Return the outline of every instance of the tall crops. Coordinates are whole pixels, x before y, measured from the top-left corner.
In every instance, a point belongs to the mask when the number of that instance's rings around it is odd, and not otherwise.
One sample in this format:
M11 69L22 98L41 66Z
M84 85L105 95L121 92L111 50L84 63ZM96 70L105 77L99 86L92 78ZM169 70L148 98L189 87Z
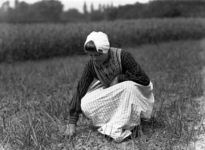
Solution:
M64 56L81 53L83 51L83 47L86 37L90 32L95 31L102 31L107 33L111 42L112 46L123 47L140 45L140 44L160 42L164 41L194 39L199 39L205 36L205 19L199 19L195 18L185 19L182 18L178 19L160 19L138 20L128 20L124 21L120 20L112 22L84 23L56 24L26 24L28 25L17 24L13 25L9 24L0 24L0 61L16 61L20 60L41 59L49 58L59 56Z

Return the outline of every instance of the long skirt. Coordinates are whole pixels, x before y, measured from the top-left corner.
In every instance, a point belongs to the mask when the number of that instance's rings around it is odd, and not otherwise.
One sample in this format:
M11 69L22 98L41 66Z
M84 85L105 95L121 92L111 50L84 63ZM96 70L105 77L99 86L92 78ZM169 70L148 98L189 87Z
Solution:
M101 133L112 137L115 141L120 142L131 134L131 130L136 126L140 124L140 118L145 118L149 119L152 113L154 101L153 91L153 86L151 82L148 86L144 86L136 83L132 81L128 81L122 82L110 87L106 88L103 85L100 81L97 81L89 90L86 94L81 101L81 108L84 114L90 119L91 119L94 126L99 127L98 130Z

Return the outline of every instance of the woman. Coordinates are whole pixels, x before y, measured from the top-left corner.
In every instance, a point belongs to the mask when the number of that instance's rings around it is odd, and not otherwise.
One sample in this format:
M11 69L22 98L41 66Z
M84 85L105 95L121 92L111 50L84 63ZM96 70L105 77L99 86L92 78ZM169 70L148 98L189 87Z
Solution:
M84 113L86 117L92 120L93 125L97 127L100 133L110 136L116 141L120 142L131 134L131 130L136 126L140 124L140 118L145 118L150 119L154 102L154 97L152 91L153 89L151 81L130 53L117 48L110 47L110 43L106 34L101 32L93 32L88 35L84 45L84 50L91 58L85 67L81 78L78 83L77 89L72 99L70 106L70 117L69 124L65 133L70 136L74 135L76 128L76 123L80 113ZM89 87L95 78L98 80L93 86Z

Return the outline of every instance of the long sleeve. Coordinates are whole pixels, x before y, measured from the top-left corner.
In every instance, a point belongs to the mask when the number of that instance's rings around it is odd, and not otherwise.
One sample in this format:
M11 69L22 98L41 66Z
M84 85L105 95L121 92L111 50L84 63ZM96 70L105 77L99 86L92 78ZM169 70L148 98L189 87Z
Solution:
M144 71L140 66L135 60L131 53L130 53L126 51L122 51L121 56L122 66L123 74L121 74L118 76L119 82L126 81L126 80L130 80L142 85L146 85L145 86L149 85L150 81L149 77L148 77Z
M81 77L78 83L77 88L70 103L70 118L69 123L72 124L76 124L77 120L78 122L79 115L81 112L81 105L80 107L82 97L85 95L88 89L94 78L92 74L91 67L92 69L91 62L88 62L88 63L85 67Z

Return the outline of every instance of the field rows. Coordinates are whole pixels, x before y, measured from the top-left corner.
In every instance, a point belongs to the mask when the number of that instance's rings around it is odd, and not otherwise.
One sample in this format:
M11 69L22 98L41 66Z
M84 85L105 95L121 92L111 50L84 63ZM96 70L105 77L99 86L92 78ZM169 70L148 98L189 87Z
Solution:
M72 23L68 24L29 24L25 25L19 24L12 25L8 24L0 24L0 62L9 61L13 61L37 59L52 58L58 56L64 56L76 54L81 54L86 37L90 32L94 31L102 31L107 33L109 37L112 46L121 47L127 47L136 46L147 43L157 43L166 41L181 40L196 39L200 39L205 36L205 20L198 18L191 18L187 19L183 18L176 19L166 19L132 20L125 20L127 21L120 20L111 22L81 23L76 24Z

